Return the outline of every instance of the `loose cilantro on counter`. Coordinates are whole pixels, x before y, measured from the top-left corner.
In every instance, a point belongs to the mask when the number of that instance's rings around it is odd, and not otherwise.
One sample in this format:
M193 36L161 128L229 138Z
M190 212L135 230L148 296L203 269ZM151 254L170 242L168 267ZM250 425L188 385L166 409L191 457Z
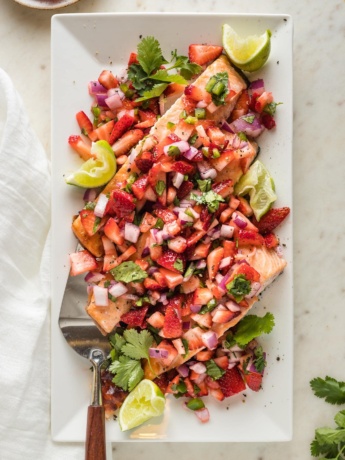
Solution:
M118 266L111 270L110 271L116 281L121 281L126 283L133 282L140 282L144 280L148 276L147 272L143 270L135 263L131 261L127 261L122 263Z
M320 460L327 459L337 460L344 458L345 448L345 410L342 410L335 414L334 420L336 424L335 428L324 427L315 429L315 436L310 447L312 456L320 458ZM310 385L315 395L320 398L324 398L327 403L340 405L345 403L345 382L338 381L333 378L326 376L325 379L317 378L311 380Z

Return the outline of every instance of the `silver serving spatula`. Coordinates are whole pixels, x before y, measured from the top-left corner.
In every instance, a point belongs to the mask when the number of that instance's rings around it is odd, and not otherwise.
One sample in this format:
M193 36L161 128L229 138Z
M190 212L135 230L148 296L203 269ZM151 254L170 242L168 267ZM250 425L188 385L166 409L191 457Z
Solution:
M105 418L104 407L102 406L101 383L100 373L102 364L104 363L110 350L110 345L107 337L103 336L85 310L85 306L87 302L86 286L84 276L80 275L78 276L69 276L64 294L59 317L59 326L68 344L80 355L85 358L89 359L93 367L93 375L91 405L88 408L85 453L85 460L106 460L105 429ZM77 250L80 250L79 244Z

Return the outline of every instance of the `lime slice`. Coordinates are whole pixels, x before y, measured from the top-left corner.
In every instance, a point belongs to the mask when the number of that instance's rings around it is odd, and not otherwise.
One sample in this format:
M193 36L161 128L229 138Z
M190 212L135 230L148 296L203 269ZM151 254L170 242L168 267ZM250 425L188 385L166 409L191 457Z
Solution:
M269 56L271 47L271 42L270 40L271 34L270 30L266 30L261 36L255 35L249 36L245 38L241 38L228 24L224 24L222 30L223 32L222 37L224 50L233 64L242 70L252 72L261 68L266 62Z
M149 419L163 414L165 406L165 397L157 385L150 380L144 378L126 398L120 409L118 418L121 430L124 431L131 429L140 425Z
M277 198L275 191L274 181L273 180L265 166L257 159L250 167L246 174L243 175L235 187L235 193L240 196L249 195L250 199L249 201L254 213L256 219L259 221L262 216L270 209L271 205Z
M88 160L82 165L80 169L70 175L65 179L68 184L74 185L85 188L92 188L102 186L109 182L116 172L116 159L113 151L109 143L103 140L101 140L92 144L91 152L95 157Z

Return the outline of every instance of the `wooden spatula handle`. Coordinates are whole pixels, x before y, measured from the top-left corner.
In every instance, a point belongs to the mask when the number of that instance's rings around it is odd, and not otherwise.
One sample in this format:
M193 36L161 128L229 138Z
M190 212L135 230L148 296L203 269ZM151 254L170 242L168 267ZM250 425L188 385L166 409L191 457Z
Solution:
M106 460L105 426L105 415L103 406L94 406L92 405L88 407L87 422L86 444L85 449L85 460Z

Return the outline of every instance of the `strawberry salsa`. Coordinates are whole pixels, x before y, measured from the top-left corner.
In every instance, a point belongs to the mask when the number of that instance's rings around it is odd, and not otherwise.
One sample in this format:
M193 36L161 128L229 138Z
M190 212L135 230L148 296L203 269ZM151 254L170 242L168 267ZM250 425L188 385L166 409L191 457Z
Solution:
M247 313L264 287L261 274L249 260L256 251L271 255L281 252L275 230L289 214L289 208L271 208L262 216L258 215L249 195L236 194L236 182L247 174L259 150L254 140L264 131L275 127L274 116L277 104L261 78L250 83L244 75L236 76L248 86L236 94L225 70L211 75L203 86L196 79L224 57L222 46L191 44L188 57L172 52L170 61L164 58L158 40L145 36L130 55L126 72L116 76L108 70L102 71L97 80L89 82L88 90L93 99L90 117L82 110L75 115L82 134L70 136L69 144L85 162L94 156L90 147L99 141L105 141L111 146L117 161L118 171L110 182L101 188L85 190L84 206L71 227L84 249L70 255L72 275L86 274L88 301L87 311L104 334L108 334L112 347L107 368L102 375L102 393L107 416L114 414L130 391L144 378L153 379L165 394L184 399L185 404L204 423L210 418L202 398L208 394L221 401L248 388L257 392L261 387L267 357L257 340L258 336L271 332L275 319L270 312L261 317ZM177 119L164 121L164 130L159 126L177 105L181 104ZM229 116L217 118L218 111L230 104L236 98Z

